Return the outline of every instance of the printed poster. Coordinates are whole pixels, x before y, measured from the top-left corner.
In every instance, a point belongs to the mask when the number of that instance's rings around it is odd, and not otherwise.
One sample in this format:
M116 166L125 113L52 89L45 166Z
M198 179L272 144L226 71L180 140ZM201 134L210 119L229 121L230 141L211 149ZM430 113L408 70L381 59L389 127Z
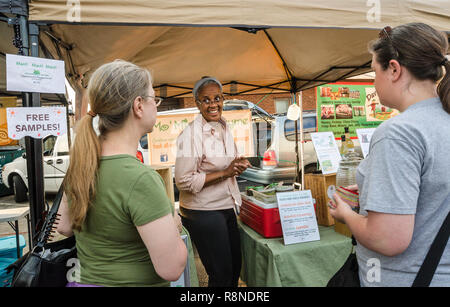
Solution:
M317 223L311 192L310 190L303 190L305 191L283 192L276 193L282 228L284 243L286 245L305 242L320 240L320 236Z
M17 145L19 144L18 140L9 139L8 134L7 117L6 108L12 107L16 107L17 103L17 97L0 97L0 146L12 146Z
M311 133L311 139L313 143L322 171L323 174L337 173L341 159L341 156L333 133L330 131L328 132L323 132Z
M389 119L400 113L396 110L383 106L380 102L373 83L355 82L342 82L323 85L317 87L317 103L318 125L318 132L332 131L336 139L339 138L344 134L344 127L349 127L350 137L356 137L356 129L367 128L375 128L384 121Z
M6 54L6 75L7 91L31 92L46 93L54 93L65 94L65 74L64 61L47 59L44 58Z
M158 116L152 133L148 134L149 145L150 165L175 165L177 147L176 142L178 136L199 113L190 113L188 114L178 114L162 115ZM251 117L251 110L234 110L232 111L223 111L222 115L226 120L231 131L239 153L245 156L254 156L253 136Z

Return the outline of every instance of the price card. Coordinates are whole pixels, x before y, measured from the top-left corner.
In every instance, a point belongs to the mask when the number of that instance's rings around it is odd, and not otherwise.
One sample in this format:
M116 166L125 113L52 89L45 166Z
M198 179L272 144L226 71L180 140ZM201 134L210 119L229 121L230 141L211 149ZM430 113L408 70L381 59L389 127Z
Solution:
M305 191L285 192L280 192L276 194L277 196L278 205L282 227L283 237L285 245L320 240L320 237L311 192L310 190L303 190Z
M371 138L376 129L377 128L366 128L364 129L356 129L356 131L361 147L361 149L364 157L365 159L369 152Z

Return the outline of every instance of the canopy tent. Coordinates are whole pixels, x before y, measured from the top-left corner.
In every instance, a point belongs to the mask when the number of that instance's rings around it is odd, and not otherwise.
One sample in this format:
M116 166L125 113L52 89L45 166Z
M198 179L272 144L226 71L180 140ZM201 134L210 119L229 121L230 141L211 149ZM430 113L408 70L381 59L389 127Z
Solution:
M90 74L101 64L119 58L130 61L153 70L156 93L165 97L190 96L193 83L203 75L213 75L225 84L225 93L232 94L280 92L294 92L359 74L369 71L371 57L367 50L368 41L376 38L380 29L386 25L394 26L410 22L424 22L444 31L450 31L450 4L446 0L422 1L373 1L353 0L341 1L243 0L220 1L216 0L178 1L75 1L51 0L47 1L31 1L29 5L29 21L49 24L49 28L41 31L41 42L53 57L64 59L72 84L81 75L85 87Z

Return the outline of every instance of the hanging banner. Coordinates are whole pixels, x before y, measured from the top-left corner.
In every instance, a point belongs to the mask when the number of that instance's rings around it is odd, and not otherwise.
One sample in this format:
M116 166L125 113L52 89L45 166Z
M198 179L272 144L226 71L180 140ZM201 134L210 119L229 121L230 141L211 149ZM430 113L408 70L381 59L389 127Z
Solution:
M396 110L383 106L380 102L373 83L353 82L336 83L328 84L317 87L317 95L318 132L332 131L336 139L339 138L344 134L344 127L349 127L350 137L356 137L356 129L365 128L375 128L384 121L389 119L400 113Z
M64 61L54 60L36 57L14 55L10 54L6 54L6 75L7 91L31 92L46 93L54 93L65 94L65 76Z
M176 157L176 141L178 136L199 113L188 113L186 114L181 114L159 115L152 133L148 133L149 147L149 159L151 165L174 165ZM251 110L234 110L232 111L223 111L222 115L225 119L231 131L239 153L245 156L253 156L254 147L253 144L253 137L251 115Z
M160 115L157 116L157 120L152 132L148 134L148 144L150 165L174 165L176 157L176 141L178 136L198 114L189 113L187 114L182 114Z
M67 128L66 107L18 107L16 108L7 108L6 113L7 113L8 133L9 138L17 140L27 136L40 139L50 135L58 136L67 133Z
M6 108L12 107L16 107L17 103L17 97L0 97L0 146L14 146L19 144L20 143L16 140L10 139L8 136L7 115Z

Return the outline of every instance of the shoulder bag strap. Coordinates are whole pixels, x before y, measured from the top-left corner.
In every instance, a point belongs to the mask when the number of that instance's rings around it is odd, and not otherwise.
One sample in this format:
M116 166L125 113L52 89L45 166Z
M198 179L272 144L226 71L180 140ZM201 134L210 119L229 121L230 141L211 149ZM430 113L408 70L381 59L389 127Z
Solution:
M428 287L430 284L440 260L443 253L446 247L450 234L450 212L449 212L444 222L435 238L425 259L411 287ZM446 201L450 198L448 197Z
M65 179L64 179L53 202L53 204L46 217L37 239L36 247L43 247L45 243L46 243L52 229L54 223L57 218L57 213L63 196L64 190L64 185Z

